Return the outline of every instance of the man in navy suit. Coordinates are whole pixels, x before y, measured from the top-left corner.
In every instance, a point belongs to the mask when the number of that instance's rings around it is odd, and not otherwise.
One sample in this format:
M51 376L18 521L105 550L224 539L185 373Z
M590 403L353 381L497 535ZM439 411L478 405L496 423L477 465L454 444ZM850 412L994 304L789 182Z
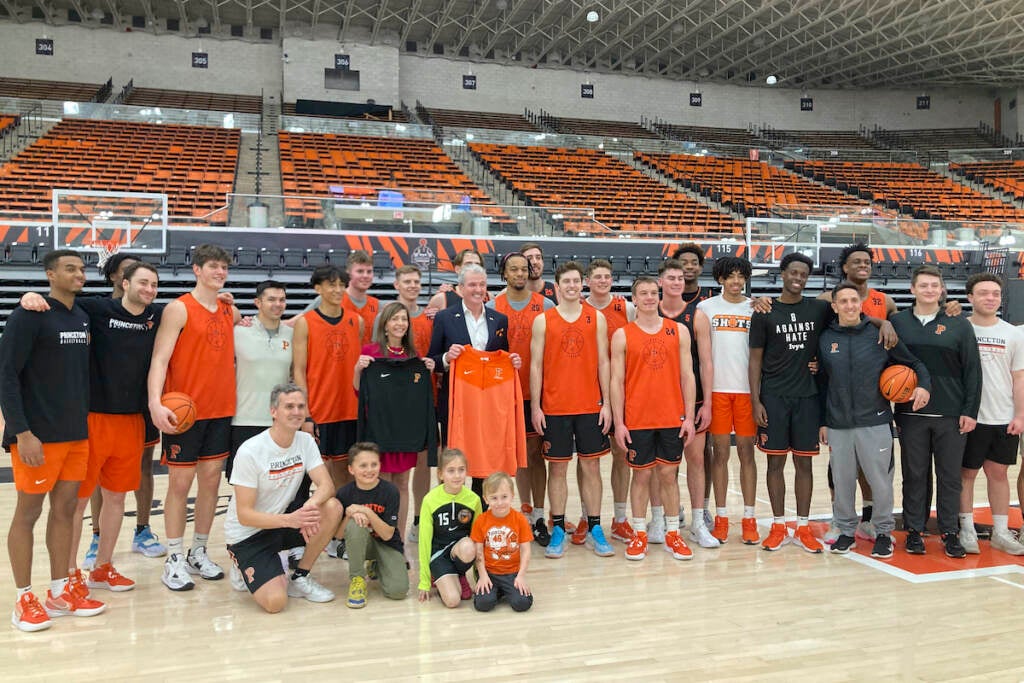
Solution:
M508 351L508 320L506 315L483 305L487 289L487 273L481 266L474 264L465 264L459 274L459 290L464 298L452 306L437 313L434 319L432 338L428 355L435 361L435 371L444 373L439 389L438 413L442 426L442 441L447 445L448 393L448 372L451 362L461 354L466 345L482 351ZM513 366L518 369L522 363L518 354L511 354Z

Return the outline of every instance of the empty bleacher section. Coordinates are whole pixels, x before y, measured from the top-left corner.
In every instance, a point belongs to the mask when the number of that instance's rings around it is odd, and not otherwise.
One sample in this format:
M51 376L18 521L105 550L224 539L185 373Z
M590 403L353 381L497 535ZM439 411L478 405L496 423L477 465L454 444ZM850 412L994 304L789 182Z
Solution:
M1024 211L957 183L951 179L914 164L880 162L786 161L786 167L846 192L882 203L888 208L923 219L999 222L1024 222Z
M282 114L288 116L314 116L318 117L363 120L376 121L388 121L398 123L408 123L409 119L405 112L398 108L379 108L372 112L348 113L333 112L326 108L320 109L315 113L305 112L298 112L296 102L285 102L282 108Z
M432 125L444 127L478 128L517 131L537 132L539 129L524 116L519 114L483 112L430 108L417 104L417 113L423 122Z
M559 134L584 135L608 138L636 138L657 139L658 135L635 122L611 121L593 120L589 119L556 117L545 114L541 116L541 120Z
M467 203L497 224L510 226L513 222L454 163L433 140L287 132L281 130L278 137L281 160L282 186L285 196L285 213L290 225L321 226L324 219L324 202L332 198L378 202L383 199L382 190L392 190L401 194L402 205L420 203L458 205Z
M260 114L262 106L262 99L259 95L224 94L139 87L133 87L127 92L124 103L135 106L147 106L186 109L197 109L217 111Z
M846 150L870 150L879 149L876 145L856 131L823 131L781 130L773 128L762 132L762 137L780 146L796 146L823 149Z
M474 143L469 148L496 175L528 201L548 209L558 209L566 207L591 208L597 221L613 230L673 233L742 233L743 224L731 217L669 188L648 177L638 170L597 150L515 146ZM593 230L591 225L573 225L566 221L565 230Z
M117 121L64 119L45 135L0 168L0 205L7 210L47 212L51 209L51 190L57 188L129 192L156 192L168 194L168 215L212 225L225 225L227 218L226 210L214 212L225 205L225 195L232 191L236 171L240 130L179 125L158 125Z
M976 128L949 128L945 129L887 130L878 129L872 132L873 139L888 147L898 149L910 149L919 151L961 149L990 148L1001 144L988 135Z
M688 188L749 217L766 217L772 215L772 207L776 205L848 205L859 202L833 188L813 183L801 177L763 162L710 156L676 155L648 153L635 153L634 158Z
M25 99L39 99L84 102L104 102L110 93L111 82L93 84L0 77L0 97L11 97Z
M690 142L740 146L749 148L761 146L763 142L749 130L743 129L720 128L675 124L656 122L652 126L664 136L670 139Z
M953 173L1012 196L1016 200L1024 200L1024 161L1000 161L990 162L950 163L949 170Z

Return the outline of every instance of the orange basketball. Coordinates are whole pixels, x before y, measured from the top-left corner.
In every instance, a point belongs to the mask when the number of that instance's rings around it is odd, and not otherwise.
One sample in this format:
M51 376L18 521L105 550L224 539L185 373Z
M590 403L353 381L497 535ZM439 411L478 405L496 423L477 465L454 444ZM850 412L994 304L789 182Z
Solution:
M879 387L882 394L887 400L899 403L907 401L917 386L917 376L914 370L904 365L893 365L884 369L880 376Z
M173 433L180 434L185 432L191 428L196 420L196 408L194 403L190 396L182 392L168 392L161 397L161 404L173 412L177 421L177 430Z

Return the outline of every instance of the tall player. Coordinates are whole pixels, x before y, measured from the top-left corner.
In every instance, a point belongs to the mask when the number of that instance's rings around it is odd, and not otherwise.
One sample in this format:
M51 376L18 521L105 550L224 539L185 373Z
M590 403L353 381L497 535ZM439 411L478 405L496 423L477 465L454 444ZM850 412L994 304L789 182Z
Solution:
M615 426L615 438L622 450L628 452L629 465L633 471L630 492L633 534L626 550L626 559L642 560L647 554L646 510L653 472L669 509L679 509L678 467L682 459L684 443L693 437L695 385L689 348L689 333L682 324L661 317L658 312L659 286L655 278L640 275L633 283L632 290L638 318L616 332L611 341L612 366L611 397ZM692 559L692 553L679 533L680 520L672 513L666 520L665 550L680 560Z
M487 304L508 317L508 333L509 351L518 354L522 359L522 365L519 370L521 386L524 397L524 415L526 419L527 467L519 469L516 478L520 499L530 509L524 509L532 526L535 540L542 546L547 546L550 540L544 512L547 474L542 452L541 438L532 423L530 383L531 351L531 334L534 320L555 304L539 293L530 291L527 287L530 269L528 259L520 253L513 252L506 255L501 264L500 276L506 284L505 290Z
M215 512L222 467L231 447L231 418L235 413L236 389L234 381L224 381L234 375L234 344L233 327L240 317L238 310L216 298L227 279L230 256L227 251L217 245L205 244L194 249L192 269L197 281L192 291L173 301L165 308L157 334L147 383L149 406L154 425L164 433L162 459L168 466L168 486L164 508L168 554L162 580L171 591L188 591L195 587L190 574L209 580L223 579L223 570L209 558L206 547ZM161 404L161 394L172 391L186 393L195 403L197 420L194 425L183 434L176 434L176 419L172 411ZM198 481L193 543L186 556L183 544L186 521L187 497L194 481Z
M1008 468L1016 463L1020 434L1024 427L1024 331L996 317L1002 305L1002 279L990 273L978 273L968 279L965 290L973 309L970 318L978 342L983 376L981 399L976 428L968 434L961 473L962 482L960 504L960 541L968 553L979 553L978 541L973 519L974 487L979 469L984 469L988 486L988 497L994 523L990 547L1014 555L1024 555L1024 546L1008 529L1009 494Z
M975 429L981 397L982 372L978 344L971 324L960 316L950 317L941 310L940 302L944 289L941 273L936 266L924 265L913 270L911 285L915 305L894 315L891 321L901 341L927 368L933 383L929 401L923 408L908 402L897 404L895 417L900 439L903 480L904 526L907 530L906 551L912 554L925 554L925 546L922 536L930 514L932 467L935 471L936 515L946 555L952 558L965 558L966 552L959 540L958 516L961 490L961 471L967 434Z
M232 427L231 453L226 464L225 475L230 482L234 458L243 443L271 426L272 420L268 409L270 393L275 386L288 382L291 373L293 329L281 322L286 306L286 292L284 283L273 280L265 280L256 286L254 305L258 311L250 326L239 325L234 328L236 367L237 408L231 423Z
M751 300L743 294L752 272L750 261L739 257L722 257L715 262L713 276L722 288L722 293L698 304L694 325L698 344L711 347L713 367L711 374L712 410L710 429L713 438L714 456L712 473L717 510L712 534L721 542L726 542L729 528L727 509L728 465L731 449L730 437L734 432L740 464L740 481L743 500L742 539L746 545L758 544L759 538L755 516L756 484L756 464L754 458L754 439L756 428L752 411L748 373Z
M530 291L540 293L554 303L558 303L555 285L543 279L544 269L544 258L543 251L540 245L536 243L524 243L520 248L520 253L526 257L530 266L530 272L527 286Z
M548 463L548 489L554 529L545 556L551 558L563 557L565 550L565 509L568 491L566 473L574 452L583 460L583 503L586 507L588 527L586 545L600 556L612 556L614 552L600 525L601 492L600 457L609 453L608 432L611 427L607 325L603 314L582 303L583 269L574 262L570 261L559 266L555 275L559 304L534 319L531 342L531 409L534 428L544 439L544 456Z
M310 282L320 299L319 307L303 314L296 322L293 339L293 371L296 384L308 392L310 420L303 429L310 430L315 426L319 434L320 449L335 484L348 482L346 461L349 448L356 440L357 396L352 386L355 365L359 355L365 322L362 318L343 307L346 283L344 275L337 266L328 264L317 267L312 273Z
M702 362L710 368L710 347L699 347L693 327L697 304L715 295L711 288L699 286L699 278L703 270L704 252L696 243L682 243L670 258L659 267L659 283L662 289L662 300L659 310L662 316L683 324L690 334L691 342L690 349L696 386L695 413L695 435L684 446L684 456L687 464L686 479L693 514L688 532L690 538L704 548L718 547L721 543L709 532L713 522L709 514L712 458L711 442L706 438L711 418L711 400L705 401L704 383L701 374ZM685 518L681 507L680 514L681 525L685 523Z
M612 295L613 271L611 263L604 259L595 259L588 265L585 283L590 293L584 302L605 314L610 344L615 332L636 318L636 306L624 297ZM630 467L626 461L626 452L619 447L618 439L610 440L612 460L611 477L614 515L611 530L611 538L627 543L633 538L633 530L626 518L630 484ZM659 487L655 486L651 492L652 514L652 523L649 529L649 539L654 543L664 542L665 527L664 512L661 502ZM573 542L584 543L586 530L585 515L573 536ZM581 460L577 460L577 480L582 492Z
M6 419L3 446L9 447L17 496L7 541L17 599L11 618L14 626L23 631L40 631L53 625L49 617L66 615L89 616L101 613L106 605L88 598L88 590L77 577L70 577L67 566L77 491L86 473L88 458L87 424L89 393L89 317L74 303L85 282L85 266L79 255L71 250L55 250L43 257L43 265L50 288L47 300L51 310L40 314L17 308L10 314L0 341L0 409ZM35 525L47 497L51 500L46 532L51 580L44 607L32 591L31 580Z
M363 250L354 250L347 256L346 267L348 282L342 304L344 309L360 316L363 321L363 335L360 343L365 344L371 343L373 324L379 311L379 303L378 299L367 294L373 283L373 261L371 255Z
M785 522L785 463L790 451L793 456L798 523L794 538L796 544L810 553L820 553L824 550L809 528L809 515L813 484L812 457L818 454L819 411L818 386L808 364L817 356L818 338L831 318L831 308L827 302L802 295L813 266L811 259L801 253L790 253L781 260L782 293L774 302L770 313L754 313L751 320L749 378L752 409L758 428L758 446L768 457L767 485L774 518L769 534L761 546L766 550L775 551L791 540Z

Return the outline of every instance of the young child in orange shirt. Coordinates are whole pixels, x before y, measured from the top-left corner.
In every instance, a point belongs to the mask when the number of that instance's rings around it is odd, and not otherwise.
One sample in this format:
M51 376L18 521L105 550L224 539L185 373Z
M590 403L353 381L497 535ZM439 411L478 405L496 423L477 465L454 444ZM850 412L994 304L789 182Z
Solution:
M528 611L533 603L533 597L525 578L530 558L530 543L533 537L530 524L524 515L517 510L512 509L513 485L511 477L503 472L495 472L483 482L483 493L489 509L475 517L470 537L476 543L478 580L475 588L474 607L479 611L491 611L503 596L516 612Z

